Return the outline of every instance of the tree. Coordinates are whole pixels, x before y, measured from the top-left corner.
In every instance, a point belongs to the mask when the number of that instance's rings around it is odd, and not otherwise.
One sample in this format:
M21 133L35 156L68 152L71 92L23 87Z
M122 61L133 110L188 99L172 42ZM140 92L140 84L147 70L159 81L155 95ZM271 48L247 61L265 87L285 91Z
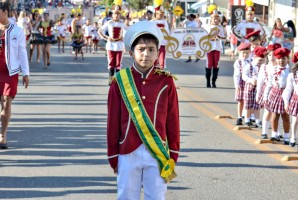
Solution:
M145 9L147 5L148 6L153 5L153 0L138 0L140 1L132 0L127 0L127 2L130 8L132 8L138 11Z

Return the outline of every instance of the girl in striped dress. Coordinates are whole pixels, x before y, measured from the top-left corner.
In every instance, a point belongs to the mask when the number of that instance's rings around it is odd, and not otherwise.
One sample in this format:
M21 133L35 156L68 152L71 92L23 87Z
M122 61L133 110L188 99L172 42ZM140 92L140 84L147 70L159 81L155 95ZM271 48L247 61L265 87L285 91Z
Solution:
M298 127L298 123L297 119L298 115L298 61L298 52L296 52L293 58L294 65L292 68L292 72L288 75L286 87L282 95L284 101L285 107L286 112L290 115L292 116L291 133L290 144L293 148L296 144L296 135Z
M236 125L242 125L242 116L244 104L244 89L245 83L243 79L242 80L242 75L244 68L244 66L250 62L249 59L250 53L250 44L248 43L241 43L238 48L239 56L239 58L235 61L234 66L234 72L233 79L234 77L235 95L235 100L238 102L237 109L238 118L236 122Z
M261 136L263 140L268 138L268 131L270 123L271 115L271 113L265 108L264 107L264 94L266 86L266 84L268 81L269 74L271 74L275 66L277 65L276 60L273 54L274 54L274 50L275 50L281 47L281 45L276 43L277 44L272 44L267 47L267 56L268 64L264 65L261 66L258 77L257 84L257 89L256 100L258 104L259 104L261 108L264 108L264 111L262 121L262 132Z
M272 112L272 116L271 120L272 128L271 140L280 140L277 136L279 118L282 117L284 130L284 144L289 144L289 137L290 121L289 116L286 112L284 105L284 100L283 102L282 94L286 85L288 75L290 71L288 63L288 58L290 51L284 48L279 48L274 51L274 55L277 61L277 65L274 69L274 74L269 75L269 79L266 87L264 96L264 100L266 100L265 107L269 112Z
M246 126L250 126L252 125L252 121L250 118L252 113L254 113L256 120L256 127L260 126L259 112L260 108L259 104L256 101L256 90L258 75L261 65L265 64L267 51L266 48L260 46L255 48L253 54L254 52L254 56L253 61L245 66L242 76L242 78L245 82L244 95L244 107L247 111L245 114L245 124Z

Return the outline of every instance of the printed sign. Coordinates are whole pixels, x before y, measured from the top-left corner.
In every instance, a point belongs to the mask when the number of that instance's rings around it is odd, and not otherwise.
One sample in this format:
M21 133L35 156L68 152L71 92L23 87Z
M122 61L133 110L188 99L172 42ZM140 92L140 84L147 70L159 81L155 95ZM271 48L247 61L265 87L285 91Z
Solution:
M166 51L171 54L172 54L173 58L177 59L181 57L183 55L194 55L200 58L203 58L207 52L211 51L212 47L212 45L209 40L217 36L217 28L212 29L209 34L204 28L190 29L177 28L179 29L174 29L170 35L163 29L161 29L164 35L165 40L169 41L168 42L166 46Z
M232 6L232 10L231 25L232 28L242 21L243 20L245 19L245 6Z

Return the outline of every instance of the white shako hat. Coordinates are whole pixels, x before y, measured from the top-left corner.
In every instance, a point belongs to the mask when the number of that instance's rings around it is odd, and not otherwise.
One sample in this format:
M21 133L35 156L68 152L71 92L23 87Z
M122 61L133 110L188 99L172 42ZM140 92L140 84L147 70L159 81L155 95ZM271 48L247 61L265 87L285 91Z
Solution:
M159 40L158 48L158 50L160 46L162 41L164 38L163 34L160 29L154 22L148 21L140 21L129 27L129 28L126 32L124 38L124 42L126 50L131 50L131 47L135 40L140 36L144 34L150 34L157 38L158 42Z

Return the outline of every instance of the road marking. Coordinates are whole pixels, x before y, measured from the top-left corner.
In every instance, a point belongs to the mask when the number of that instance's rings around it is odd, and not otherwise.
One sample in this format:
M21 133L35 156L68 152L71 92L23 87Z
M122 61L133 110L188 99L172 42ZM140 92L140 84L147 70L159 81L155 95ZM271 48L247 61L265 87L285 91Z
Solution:
M219 123L221 125L232 132L239 137L248 142L253 146L259 150L264 151L264 154L266 154L272 158L278 161L282 165L287 167L294 172L298 174L298 168L297 170L298 163L294 162L281 162L285 155L283 155L270 147L269 145L265 144L260 145L255 143L256 139L250 135L250 134L255 131L239 131L233 130L234 126L233 124L226 120L216 120L215 122ZM182 89L181 89L179 93L179 97L183 97L181 98L186 101L191 101L187 104L189 104L194 108L207 116L212 120L214 121L214 117L215 115L214 110L222 112L225 116L226 111L223 110L214 104L200 103L200 105L197 103L192 102L194 98L195 99L201 101L206 101L200 97L199 96L192 93L189 89L184 88ZM282 150L286 151L288 157L295 157L298 155L294 153L296 152L291 152L289 148L287 148L283 145L274 145L274 147ZM265 152L268 152L266 151L275 152L275 154L270 154ZM292 167L293 169L290 168Z

